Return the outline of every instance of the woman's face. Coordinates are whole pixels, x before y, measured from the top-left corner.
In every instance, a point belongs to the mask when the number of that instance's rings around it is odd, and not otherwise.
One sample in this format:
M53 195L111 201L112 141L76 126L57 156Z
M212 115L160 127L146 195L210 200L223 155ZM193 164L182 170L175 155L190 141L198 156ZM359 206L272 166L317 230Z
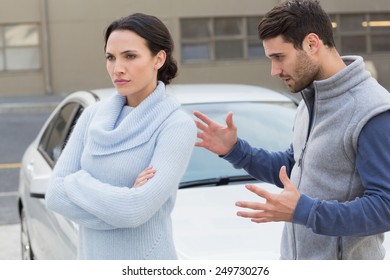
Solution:
M157 86L157 76L158 70L164 64L166 55L164 51L161 51L154 57L147 45L146 40L134 32L127 30L115 30L110 35L107 41L106 48L106 67L111 79L119 94L127 97L127 104L134 107L143 101Z

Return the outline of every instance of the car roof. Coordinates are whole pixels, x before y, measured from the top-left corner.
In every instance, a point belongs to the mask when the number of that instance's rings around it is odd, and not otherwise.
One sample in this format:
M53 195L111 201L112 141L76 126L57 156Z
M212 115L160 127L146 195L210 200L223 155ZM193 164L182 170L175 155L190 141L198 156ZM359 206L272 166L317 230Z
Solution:
M237 101L241 102L245 101L260 102L292 102L290 98L276 91L266 88L254 85L232 84L175 84L167 86L167 91L175 96L181 104L202 103L231 102ZM115 92L115 88L107 88L103 89L97 89L90 91L99 97L99 99L104 99L111 95Z

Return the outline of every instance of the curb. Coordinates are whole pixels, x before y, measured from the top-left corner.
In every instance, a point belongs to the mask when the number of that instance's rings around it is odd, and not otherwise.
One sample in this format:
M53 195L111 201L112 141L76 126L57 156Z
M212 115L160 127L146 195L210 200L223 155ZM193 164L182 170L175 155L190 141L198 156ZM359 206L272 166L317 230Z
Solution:
M0 113L13 113L17 112L18 113L25 112L29 113L34 112L34 113L39 112L52 112L59 103L60 102L48 102L50 103L44 102L46 103L14 103L0 104Z

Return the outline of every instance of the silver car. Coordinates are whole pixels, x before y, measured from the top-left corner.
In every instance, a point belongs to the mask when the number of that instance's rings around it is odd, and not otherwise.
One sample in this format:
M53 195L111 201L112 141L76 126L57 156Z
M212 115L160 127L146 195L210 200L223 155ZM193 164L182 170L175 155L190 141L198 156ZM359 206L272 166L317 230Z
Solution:
M236 216L237 208L234 203L239 200L250 200L257 199L243 186L247 183L259 184L270 191L279 192L278 188L272 185L256 181L243 170L234 169L228 162L202 148L195 148L187 170L180 185L174 210L172 214L174 239L179 259L278 259L279 249L283 223L256 224ZM66 97L53 112L23 156L20 174L18 207L21 221L21 242L23 259L75 259L77 250L77 224L45 208L45 194L51 173L73 127L84 108L115 93L113 88L100 90L75 92ZM228 111L234 112L234 120L238 128L238 134L254 146L264 147L270 150L282 150L288 147L292 138L292 127L296 109L296 102L281 94L271 90L255 86L226 84L199 84L195 85L174 85L166 87L182 104L184 109L190 114L197 109L223 124Z

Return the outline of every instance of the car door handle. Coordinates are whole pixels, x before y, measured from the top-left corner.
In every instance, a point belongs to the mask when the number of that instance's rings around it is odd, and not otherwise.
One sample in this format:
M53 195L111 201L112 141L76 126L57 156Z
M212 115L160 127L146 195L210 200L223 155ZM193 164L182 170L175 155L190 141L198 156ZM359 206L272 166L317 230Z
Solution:
M27 165L27 170L29 173L30 174L31 174L34 168L34 162L32 159Z

